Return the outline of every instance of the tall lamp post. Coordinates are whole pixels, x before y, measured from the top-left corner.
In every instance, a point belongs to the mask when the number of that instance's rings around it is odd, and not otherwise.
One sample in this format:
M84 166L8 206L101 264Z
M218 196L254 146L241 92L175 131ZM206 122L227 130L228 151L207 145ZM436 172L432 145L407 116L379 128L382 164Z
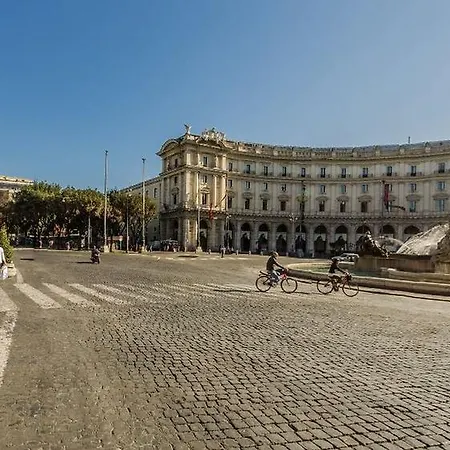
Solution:
M104 246L103 251L106 252L108 251L107 238L107 192L108 170L108 150L105 150L105 160L104 165L105 163L104 172Z
M289 221L291 222L292 236L292 249L295 255L295 225L299 218L293 215L295 214L291 213L289 216ZM300 230L300 236L301 234L301 228Z
M126 203L126 253L129 253L129 203L130 193L128 190L127 194Z
M146 159L142 157L142 164L143 162L142 171L142 250L140 251L144 252L145 250L145 163Z

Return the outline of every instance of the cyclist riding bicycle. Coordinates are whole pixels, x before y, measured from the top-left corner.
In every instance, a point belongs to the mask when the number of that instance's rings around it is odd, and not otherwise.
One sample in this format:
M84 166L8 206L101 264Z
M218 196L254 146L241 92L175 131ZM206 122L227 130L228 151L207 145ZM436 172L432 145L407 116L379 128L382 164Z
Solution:
M271 280L271 285L278 283L280 280L280 272L274 268L277 267L281 269L282 270L286 270L283 266L278 263L277 258L279 257L278 253L276 251L272 252L266 263L266 269L270 276Z
M342 273L347 275L348 271L343 270L338 266L339 262L339 258L335 257L334 256L331 260L332 262L329 269L328 275L332 282L334 290L338 290L338 286L337 283L341 278L340 276L336 274L336 270L340 271Z

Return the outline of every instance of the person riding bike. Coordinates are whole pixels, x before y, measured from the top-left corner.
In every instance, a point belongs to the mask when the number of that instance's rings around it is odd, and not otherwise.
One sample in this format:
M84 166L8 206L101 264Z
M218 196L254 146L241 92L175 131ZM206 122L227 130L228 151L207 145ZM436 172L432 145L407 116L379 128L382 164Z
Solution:
M286 270L283 266L278 263L277 258L279 257L278 253L275 251L271 252L270 256L267 261L266 264L266 269L270 276L271 281L271 285L278 283L280 279L280 275L279 271L274 268L277 267L283 270Z
M328 275L331 279L333 286L334 290L338 290L338 286L337 283L339 279L340 281L340 276L336 274L336 270L340 271L341 273L345 274L349 273L347 271L343 270L338 266L339 262L339 258L334 256L331 260L332 262L329 269Z

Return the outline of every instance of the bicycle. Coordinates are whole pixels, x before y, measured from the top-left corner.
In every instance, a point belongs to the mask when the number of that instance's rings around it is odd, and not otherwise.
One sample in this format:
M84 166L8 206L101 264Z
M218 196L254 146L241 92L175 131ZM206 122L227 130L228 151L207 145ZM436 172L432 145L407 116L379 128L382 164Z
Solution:
M336 277L334 283L332 279L326 280L317 280L317 288L320 293L325 294L330 294L333 290L338 291L340 287L345 295L349 297L353 297L357 295L359 291L359 286L356 282L352 280L352 275L349 273L347 273L341 277L337 278Z
M260 271L260 274L256 280L255 284L257 289L261 292L265 292L269 291L272 287L276 287L278 283L273 281L271 276L268 272ZM280 274L280 285L282 290L286 293L292 293L296 292L298 285L297 280L288 276L287 274L288 272L287 270L283 270Z

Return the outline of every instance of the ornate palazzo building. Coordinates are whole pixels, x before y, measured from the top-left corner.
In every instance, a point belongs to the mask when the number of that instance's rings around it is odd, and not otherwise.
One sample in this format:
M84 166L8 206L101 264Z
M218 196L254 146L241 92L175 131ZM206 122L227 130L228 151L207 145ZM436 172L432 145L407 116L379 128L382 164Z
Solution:
M199 242L203 249L217 250L222 244L244 252L258 252L276 249L280 252L321 256L336 251L352 251L360 237L368 230L375 236L386 235L405 241L409 236L449 220L450 141L397 145L348 148L315 148L278 146L234 141L226 139L224 134L212 129L196 135L190 133L190 127L186 127L186 133L182 136L165 142L158 153L162 160L162 171L159 178L160 223L161 239L177 239L182 247L193 250Z
M14 193L18 191L23 187L32 184L33 182L32 180L6 176L0 175L0 204L8 202L12 197Z

